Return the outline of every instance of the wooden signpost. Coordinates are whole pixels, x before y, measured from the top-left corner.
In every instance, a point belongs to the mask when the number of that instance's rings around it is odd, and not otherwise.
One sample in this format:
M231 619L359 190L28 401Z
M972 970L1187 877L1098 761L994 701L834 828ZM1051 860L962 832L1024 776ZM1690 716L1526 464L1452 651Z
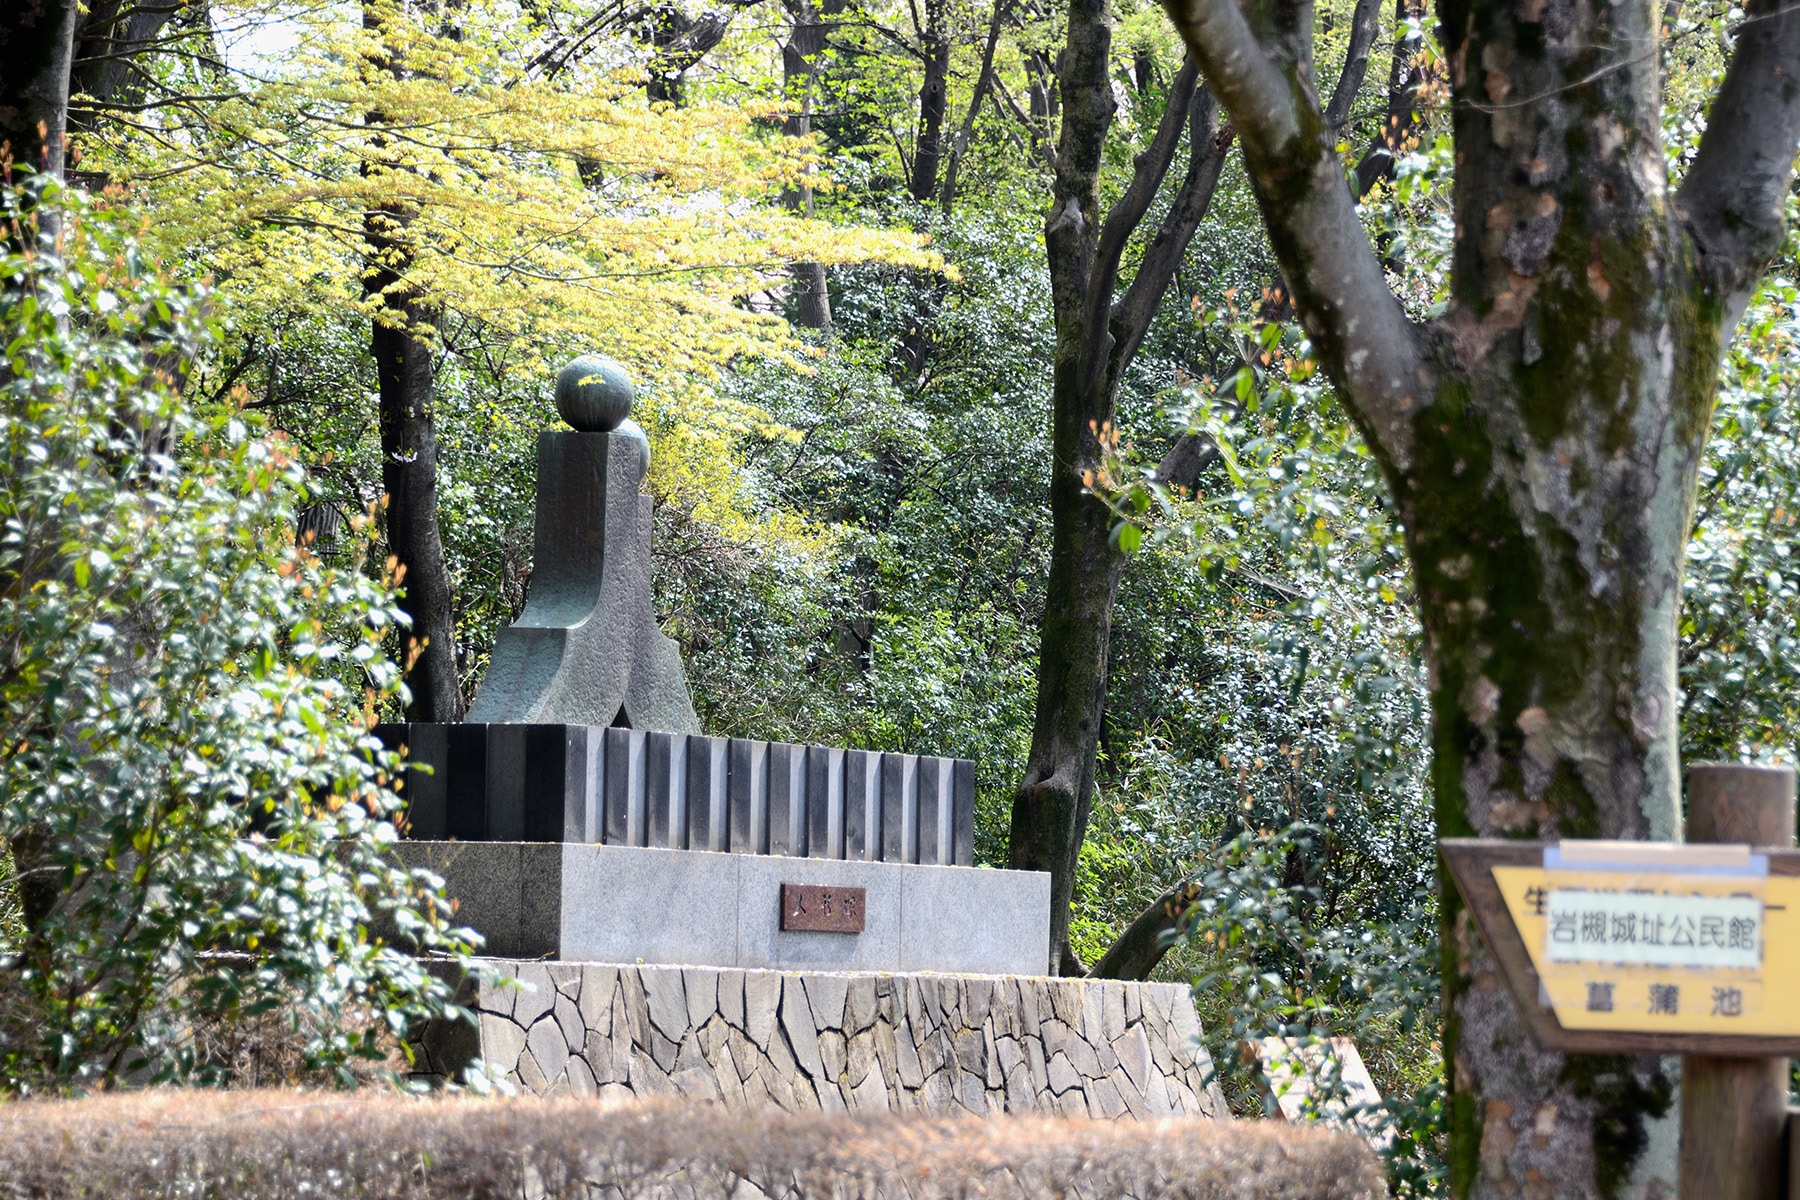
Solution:
M1543 1049L1567 1053L1683 1055L1681 1200L1777 1200L1782 1174L1788 1056L1800 1055L1800 851L1794 850L1795 794L1791 769L1696 764L1689 771L1689 843L1444 839L1440 850L1534 1041Z

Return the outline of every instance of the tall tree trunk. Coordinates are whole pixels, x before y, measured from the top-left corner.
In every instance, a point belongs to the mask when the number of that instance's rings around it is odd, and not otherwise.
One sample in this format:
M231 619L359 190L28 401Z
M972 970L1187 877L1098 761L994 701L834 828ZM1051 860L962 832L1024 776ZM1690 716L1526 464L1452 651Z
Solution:
M945 24L947 0L925 0L925 25L918 30L923 76L919 96L919 120L910 190L913 200L922 205L932 203L937 196L939 175L943 157L943 130L948 98L947 86L951 47Z
M1073 0L1060 84L1063 121L1055 159L1055 187L1045 230L1057 336L1053 381L1051 510L1053 531L1050 571L1040 634L1037 699L1031 752L1012 807L1009 846L1012 867L1051 872L1051 971L1077 974L1085 969L1068 947L1070 907L1077 857L1090 812L1105 695L1111 620L1123 557L1111 538L1113 517L1104 501L1086 492L1112 435L1118 387L1208 204L1230 136L1218 130L1211 94L1196 91L1197 69L1191 58L1178 72L1152 143L1137 156L1132 181L1110 212L1100 211L1099 173L1115 110L1110 77L1111 8L1108 0ZM1186 130L1190 144L1189 167L1128 288L1114 300L1124 249L1149 210Z
M995 77L994 61L1001 30L1011 11L1011 0L995 0L982 56L980 71L963 121L957 133L945 171L939 207L945 216L950 216L956 192L957 177L982 106L991 90Z
M434 346L418 334L435 326L437 314L426 305L389 292L384 298L385 315L373 321L371 348L378 375L380 431L386 499L385 526L389 551L402 569L403 609L411 619L410 637L418 649L406 680L412 696L406 710L407 720L421 722L454 722L462 720L463 708L457 673L453 596L438 523L434 409ZM399 281L399 274L386 265L372 269L367 284L372 294ZM381 213L368 237L379 259L383 242L392 243L380 230L399 218Z
M79 15L77 0L14 0L0 9L0 78L0 134L11 179L17 184L23 175L40 174L61 179L64 171L64 144L67 121L73 42ZM54 246L58 228L55 214L44 210L39 217L40 244ZM27 196L27 205L35 204L35 196Z
M1391 57L1387 101L1380 129L1357 163L1354 179L1357 198L1363 197L1380 181L1393 178L1399 157L1416 145L1423 119L1419 103L1420 91L1429 75L1423 51L1422 39L1416 31L1425 17L1425 0L1395 0L1395 38Z
M411 289L406 277L412 263L408 242L413 208L400 203L365 213L363 234L369 251L364 274L365 295L378 299L379 309L372 326L371 349L377 372L384 489L387 503L384 522L389 551L402 573L402 608L410 618L407 720L419 722L459 722L464 712L457 671L453 596L438 523L434 407L435 350L432 339L440 313ZM373 162L368 170L376 170L384 148L381 114L371 114ZM365 26L380 33L380 18L365 9ZM404 65L389 59L379 65L398 75Z
M1780 239L1800 123L1800 13L1768 0L1751 5L1696 159L1679 194L1668 188L1662 139L1655 0L1561 0L1530 6L1492 0L1440 0L1457 152L1451 302L1442 319L1414 325L1388 290L1311 90L1310 6L1285 0L1165 0L1180 32L1208 69L1237 127L1266 227L1322 366L1363 431L1391 486L1414 572L1432 702L1436 817L1441 835L1664 838L1679 837L1676 640L1680 582L1696 481L1726 340ZM1442 887L1445 1060L1450 1072L1452 1189L1461 1197L1670 1195L1675 1132L1666 1117L1671 1086L1655 1059L1548 1055L1533 1048L1453 887Z
M809 135L820 62L825 46L828 27L815 0L784 0L792 21L787 42L782 47L784 94L797 108L784 122L784 132L793 137ZM797 325L818 330L829 329L832 322L828 284L823 263L805 262L791 265ZM784 195L785 204L809 216L813 214L813 188L807 184Z

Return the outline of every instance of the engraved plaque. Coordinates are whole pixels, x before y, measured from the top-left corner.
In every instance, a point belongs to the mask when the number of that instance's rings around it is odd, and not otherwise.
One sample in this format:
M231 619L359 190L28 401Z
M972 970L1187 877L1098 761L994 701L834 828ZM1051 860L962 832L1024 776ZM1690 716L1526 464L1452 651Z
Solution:
M784 931L819 931L857 934L863 931L865 916L865 888L859 887L825 886L783 883L781 887L781 915L780 928Z

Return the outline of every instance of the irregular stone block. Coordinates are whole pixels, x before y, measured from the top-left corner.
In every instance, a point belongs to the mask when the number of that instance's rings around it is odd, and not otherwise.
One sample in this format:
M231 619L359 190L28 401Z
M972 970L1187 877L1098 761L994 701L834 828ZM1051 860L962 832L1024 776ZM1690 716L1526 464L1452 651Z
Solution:
M535 1094L543 1094L547 1089L550 1082L537 1063L533 1054L527 1049L520 1057L517 1069L518 1082L520 1087Z
M591 1097L596 1093L598 1085L591 1070L580 1057L572 1057L568 1062L566 1069L566 1076L571 1094L578 1097Z
M575 1002L566 995L558 993L553 1007L552 1014L566 1044L572 1049L577 1049L585 1043L586 1026L580 1015Z
M842 1029L850 978L839 974L818 973L803 976L808 1001L815 1023L820 1031Z
M537 1019L551 1011L557 994L547 969L543 964L532 963L521 966L516 975L520 984L520 990L514 1002L514 1019L521 1027L529 1029Z
M642 981L652 1024L673 1042L680 1039L689 1026L688 1008L684 988L682 970L670 968L640 967L636 974Z
M1090 1109L1096 1115L1110 1119L1124 1116L1127 1110L1124 1102L1110 1079L1104 1078L1088 1083L1084 1089Z
M865 1032L849 1038L846 1047L846 1060L841 1072L845 1085L853 1088L861 1085L872 1071L879 1073L873 1032Z
M768 971L747 971L745 975L745 998L746 1016L745 1031L758 1048L765 1052L769 1050L772 1032L776 1023L781 994L781 975Z
M1070 1038L1064 1053L1073 1066L1084 1079L1093 1079L1105 1074L1110 1068L1103 1064L1094 1047L1081 1037L1075 1036Z
M817 1031L800 977L787 975L783 980L780 1019L791 1051L806 1074L817 1081L825 1074L820 1058Z
M1129 1076L1135 1088L1141 1092L1148 1086L1149 1075L1153 1067L1148 1039L1140 1025L1132 1027L1128 1033L1122 1035L1112 1043L1113 1050L1121 1065L1121 1069Z
M914 1041L910 1026L903 1024L895 1029L896 1053L898 1077L903 1087L914 1090L922 1087L925 1077L922 1060Z
M847 1067L847 1044L842 1034L835 1031L824 1031L817 1036L817 1044L823 1068L821 1079L835 1086L841 1083Z
M1047 1063L1044 1048L1037 1039L1030 1039L1025 1044L1027 1060L1033 1086L1036 1091L1042 1092L1048 1089Z
M976 1116L985 1116L988 1111L986 1090L980 1077L973 1075L963 1075L959 1082L958 1089L958 1099L963 1109Z
M1022 1063L1007 1074L1004 1095L1005 1111L1012 1113L1029 1113L1037 1110L1037 1098L1039 1089L1034 1087L1029 1070Z
M1058 1095L1081 1084L1082 1078L1066 1053L1057 1053L1048 1062L1048 1087L1051 1092Z
M1123 1035L1126 1027L1126 1018L1124 998L1125 987L1122 982L1108 980L1101 983L1101 1008L1103 1032L1106 1041L1110 1043Z
M863 975L851 978L846 988L847 1002L845 1014L845 1031L854 1034L871 1028L879 1014L876 989L876 980L872 977Z
M617 968L606 966L589 965L582 968L583 981L578 1010L586 1029L597 1029L603 1034L610 1034L610 1012L617 985Z
M740 1029L745 1028L745 971L732 969L718 972L718 997L720 1014L730 1026Z
M704 1026L710 1018L718 1012L719 981L717 972L703 969L686 969L682 973L689 1026L696 1028Z
M531 1056L546 1081L553 1081L562 1074L569 1058L569 1048L558 1025L552 1017L539 1019L527 1032L527 1045Z
M891 1109L889 1090L876 1073L871 1073L860 1084L853 1087L846 1097L848 1106L852 1111L863 1112L885 1112Z
M481 1034L480 1057L490 1065L504 1072L514 1071L526 1044L525 1031L509 1018L484 1012L480 1017L480 1030Z

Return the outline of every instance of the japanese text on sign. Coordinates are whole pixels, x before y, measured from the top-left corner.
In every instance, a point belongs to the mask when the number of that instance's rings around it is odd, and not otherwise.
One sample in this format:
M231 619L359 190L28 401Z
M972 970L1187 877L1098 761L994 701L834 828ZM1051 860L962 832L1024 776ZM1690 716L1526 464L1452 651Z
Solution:
M1635 964L1700 967L1755 968L1761 963L1763 907L1762 898L1746 895L1688 895L1641 892L1612 892L1552 887L1547 891L1545 944L1551 962Z

